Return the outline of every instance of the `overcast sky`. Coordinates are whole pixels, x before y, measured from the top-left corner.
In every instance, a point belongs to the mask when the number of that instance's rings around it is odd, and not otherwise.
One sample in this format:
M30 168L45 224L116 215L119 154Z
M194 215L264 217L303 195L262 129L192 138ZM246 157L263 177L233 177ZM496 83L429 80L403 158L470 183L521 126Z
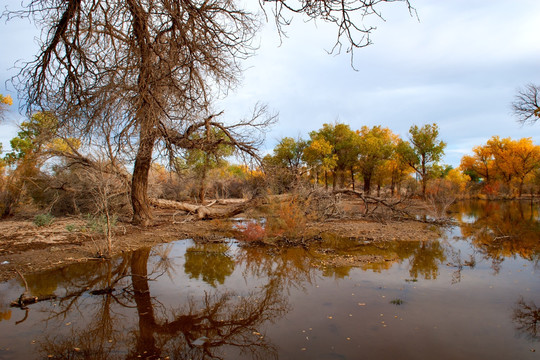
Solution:
M216 107L225 110L225 119L232 120L247 114L256 102L263 102L280 114L279 121L268 134L266 148L270 149L284 136L307 138L310 131L319 129L324 123L343 122L355 129L365 126L383 125L405 138L411 125L437 122L440 128L440 137L448 144L443 162L457 167L462 156L470 152L473 146L484 144L493 135L515 138L532 137L535 144L540 144L540 124L524 126L517 124L510 108L517 89L529 83L540 84L540 1L536 0L412 0L420 18L411 17L406 7L398 2L380 7L386 22L373 18L369 22L377 27L372 36L373 45L355 51L354 64L356 71L351 67L349 54L327 55L335 41L336 29L323 23L305 23L301 17L296 17L287 31L288 37L281 42L272 24L267 24L260 33L260 47L256 55L245 63L246 70L241 85ZM0 93L16 96L11 85L4 82L16 72L10 69L17 59L30 59L37 49L33 38L39 33L29 21L13 21L7 24L1 23L0 50ZM0 140L6 148L15 131L12 124L23 119L14 109L8 116L8 124L0 125ZM0 0L1 9L12 1Z

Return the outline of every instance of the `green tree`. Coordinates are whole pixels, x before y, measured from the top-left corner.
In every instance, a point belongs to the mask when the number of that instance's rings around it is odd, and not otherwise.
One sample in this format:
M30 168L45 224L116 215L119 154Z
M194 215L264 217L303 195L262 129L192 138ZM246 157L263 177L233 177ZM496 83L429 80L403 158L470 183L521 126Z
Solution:
M203 136L209 137L217 145L203 150L195 148L186 150L184 154L185 163L187 167L194 171L198 178L200 184L198 194L199 200L202 204L205 200L207 181L207 175L210 170L224 166L227 166L228 164L225 158L231 156L234 152L234 147L226 143L226 135L220 130L212 129L208 129L205 135L197 133L192 135L192 139L195 141ZM223 139L224 143L220 144L218 139Z
M337 179L339 175L341 178L341 186L344 186L345 180L345 172L349 169L354 177L354 167L357 163L358 151L358 135L355 131L351 130L350 126L342 123L336 123L332 124L323 124L323 128L316 132L310 133L310 138L319 138L323 139L330 145L332 150L331 157L335 157L335 166L331 169L332 177L332 186L334 191L337 186Z
M444 154L444 149L447 144L438 139L439 131L437 124L427 124L420 128L416 125L411 126L409 130L409 137L410 143L403 141L399 144L397 150L415 172L420 176L422 185L422 195L425 199L426 191L426 184L430 177L430 168L438 162Z
M2 208L2 216L11 215L21 197L29 188L38 189L36 179L41 173L41 168L46 161L60 153L67 154L80 146L80 140L71 138L61 138L58 133L58 119L52 114L48 112L39 112L32 115L28 120L21 123L17 136L10 140L11 151L5 154L1 162L7 169L7 175L3 184L1 204Z
M5 155L2 160L4 165L8 167L8 173L2 187L2 198L0 202L3 217L12 214L31 180L36 178L45 159L45 151L55 136L57 127L57 119L49 113L36 113L20 125L20 130L14 138L10 142L12 150Z
M371 128L363 126L359 132L358 145L358 165L364 181L364 192L370 195L372 179L376 171L380 170L380 169L386 160L390 159L395 149L395 145L393 141L393 135L390 129L379 126L375 126Z
M301 175L301 170L304 165L302 155L307 145L306 141L299 138L296 140L290 137L285 137L279 142L273 150L273 163L287 169L293 176L298 177Z
M289 137L285 137L279 142L273 150L272 155L265 156L263 160L263 168L265 173L277 192L288 191L298 184L305 169L302 155L307 143L301 139L296 140Z
M328 180L327 173L332 169L334 169L337 163L337 155L333 153L333 148L331 144L323 138L319 136L315 131L310 134L311 138L303 152L303 159L311 169L311 172L315 171L315 180L317 185L319 182L319 173L321 172L324 174L325 188L328 189Z

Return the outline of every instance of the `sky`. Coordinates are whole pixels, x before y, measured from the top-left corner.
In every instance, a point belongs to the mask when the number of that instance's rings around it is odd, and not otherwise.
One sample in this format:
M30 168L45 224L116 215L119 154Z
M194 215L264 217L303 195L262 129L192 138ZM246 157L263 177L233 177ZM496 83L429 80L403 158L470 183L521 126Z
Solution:
M462 156L470 153L474 146L481 145L494 135L516 139L530 136L536 144L540 144L540 122L535 125L519 125L510 107L518 90L530 83L540 84L540 0L453 0L449 1L411 0L419 17L411 16L403 3L384 4L380 9L385 21L373 17L366 21L377 28L372 35L373 45L355 50L352 68L350 53L328 54L336 40L336 27L320 22L308 22L297 16L286 30L288 37L280 39L272 23L265 24L259 33L257 54L244 63L243 79L237 87L215 105L216 110L225 110L222 120L231 121L246 116L257 102L266 103L271 110L279 113L279 121L269 130L263 152L269 152L283 136L307 138L310 131L320 129L324 123L339 122L349 124L353 130L364 126L386 126L406 140L410 126L435 123L439 126L441 139L447 143L443 163L457 167ZM16 134L16 124L25 118L17 112L18 102L12 85L7 80L17 73L13 66L17 60L31 60L37 49L34 39L40 31L27 20L14 20L7 23L0 21L0 93L12 95L16 102L0 127L0 141L9 149L9 139ZM0 0L0 10L5 8L12 1Z

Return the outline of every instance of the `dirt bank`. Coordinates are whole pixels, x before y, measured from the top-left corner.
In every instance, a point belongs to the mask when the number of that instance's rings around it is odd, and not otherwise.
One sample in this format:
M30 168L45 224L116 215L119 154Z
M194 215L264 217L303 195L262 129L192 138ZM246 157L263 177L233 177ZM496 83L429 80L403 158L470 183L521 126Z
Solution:
M31 218L14 218L0 221L0 282L17 276L15 269L25 274L63 266L71 263L85 261L101 261L98 256L106 251L106 243L103 235L91 230L87 220L81 217L55 218L50 226L36 226ZM187 238L192 238L200 240L228 237L234 237L233 221L225 220L195 221L174 211L159 210L155 212L155 225L146 228L131 225L126 219L118 221L113 238L113 250L115 254L140 248ZM384 223L348 218L345 220L334 220L307 224L306 233L310 236L324 233L370 241L425 241L438 237L438 229L432 225L412 221L398 222L388 221Z

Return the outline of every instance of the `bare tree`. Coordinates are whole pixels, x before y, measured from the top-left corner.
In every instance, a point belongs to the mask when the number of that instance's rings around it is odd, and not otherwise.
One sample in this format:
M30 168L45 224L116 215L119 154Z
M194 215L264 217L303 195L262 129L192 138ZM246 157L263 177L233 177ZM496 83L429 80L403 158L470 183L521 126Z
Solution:
M519 122L523 124L528 123L534 123L540 119L540 87L536 85L532 84L528 84L525 88L519 90L512 105L513 111L517 118Z
M254 12L239 7L235 0L151 0L147 1L137 0L27 0L20 11L9 11L3 14L8 18L32 18L42 29L41 49L34 59L23 67L15 80L25 97L27 111L46 110L57 114L63 127L83 138L100 135L104 123L114 124L113 144L120 144L135 155L131 188L133 223L147 225L152 220L147 191L149 171L157 145L171 152L175 148L197 148L205 150L226 141L242 152L255 157L258 140L252 135L262 132L272 121L272 117L262 120L258 109L252 118L228 126L217 120L210 106L212 99L235 84L241 72L240 62L254 53L252 41L259 25L258 17ZM320 19L337 25L338 31L335 50L340 51L342 37L350 43L348 50L370 45L369 35L374 28L363 25L364 16L373 14L380 15L376 8L380 3L403 2L410 7L409 0L343 0L293 1L287 0L260 0L260 6L275 5L273 12L279 29L288 24L287 14L306 14L313 19ZM226 140L203 137L197 141L189 135L200 129L216 128L226 134Z
M335 25L337 29L336 41L330 53L341 53L344 41L346 45L346 52L350 53L352 63L354 49L366 47L372 44L370 36L375 27L365 24L365 19L372 15L383 18L380 8L383 3L405 3L411 15L417 13L408 0L301 0L297 1L285 0L258 0L262 5L267 4L273 4L273 15L280 34L284 33L284 27L291 23L290 13L297 14L307 15L310 20L321 20Z

